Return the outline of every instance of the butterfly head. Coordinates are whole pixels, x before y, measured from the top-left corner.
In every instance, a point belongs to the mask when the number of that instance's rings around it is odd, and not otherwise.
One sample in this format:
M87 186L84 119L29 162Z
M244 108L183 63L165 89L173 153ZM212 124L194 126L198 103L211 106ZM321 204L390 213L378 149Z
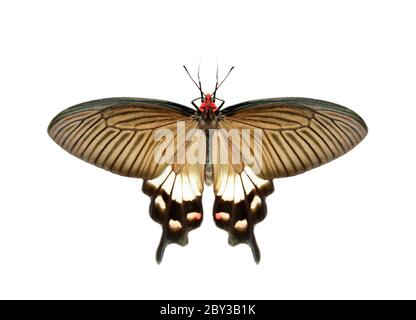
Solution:
M216 97L216 93L219 88L223 83L234 68L234 66L232 67L224 78L220 83L218 80L218 67L217 65L216 79L216 83L214 91L212 94L208 93L203 93L199 73L199 66L198 69L198 83L194 80L185 66L183 66L186 72L197 87L200 92L200 97L197 98L191 101L192 104L200 113L205 114L218 113L225 101ZM194 102L200 99L201 103L199 107ZM216 100L219 100L221 102L219 106L216 105Z
M215 103L215 97L208 93L205 93L203 97L202 102L199 108L197 109L201 112L217 112L218 110L218 108Z

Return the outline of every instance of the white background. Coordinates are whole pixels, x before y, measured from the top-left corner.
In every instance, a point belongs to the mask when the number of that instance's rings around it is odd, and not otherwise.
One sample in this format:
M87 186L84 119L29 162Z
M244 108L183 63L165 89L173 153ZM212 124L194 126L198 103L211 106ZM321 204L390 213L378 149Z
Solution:
M416 72L415 5L410 1L209 1L5 1L0 4L0 135L1 139L0 208L0 298L219 298L360 298L416 298L415 133L415 76ZM185 63L194 73L200 60L206 91L213 89L217 57L222 75L233 64L237 68L221 89L220 95L228 105L251 99L284 96L300 96L328 100L350 107L366 119L370 135L357 147L339 160L299 176L275 181L276 192L268 198L268 217L255 228L263 260L256 266L248 246L229 247L226 232L215 227L211 217L212 191L207 188L204 197L205 219L202 227L192 232L188 247L168 246L161 266L156 264L154 256L162 228L148 216L149 198L140 192L141 181L117 176L80 161L62 150L47 136L46 128L53 116L66 107L91 99L122 96L148 97L170 100L187 105L199 93L181 68Z

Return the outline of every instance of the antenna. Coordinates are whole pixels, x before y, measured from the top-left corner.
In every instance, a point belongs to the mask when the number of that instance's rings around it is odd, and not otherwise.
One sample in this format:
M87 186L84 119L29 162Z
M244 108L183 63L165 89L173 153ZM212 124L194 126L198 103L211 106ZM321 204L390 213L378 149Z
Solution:
M200 78L200 63L199 61L198 67L198 71L197 73L199 86L201 94L201 101L203 100L203 96L206 94L203 93L202 86Z
M218 86L218 72L219 66L218 59L217 57L217 61L216 76L216 82L215 89L213 95L213 99L215 103L215 96Z
M217 81L215 89L213 95L215 97L216 92L219 87L221 86L228 77L231 72L234 68L234 66L232 66L227 74L224 78L220 83L218 86L218 64L217 66L217 71L216 75Z
M189 72L185 65L183 65L183 67L187 73L191 80L192 80L199 90L201 94L201 99L204 94L202 90L200 78L199 73L200 67L198 67L198 78L199 86L197 83L192 77Z

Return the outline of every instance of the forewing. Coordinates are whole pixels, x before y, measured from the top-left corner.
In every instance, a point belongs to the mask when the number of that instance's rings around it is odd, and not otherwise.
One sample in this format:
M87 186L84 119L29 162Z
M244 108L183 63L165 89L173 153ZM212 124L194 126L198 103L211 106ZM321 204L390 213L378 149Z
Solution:
M193 110L181 105L166 101L134 98L110 98L83 103L67 109L58 114L51 122L48 129L48 133L55 142L67 151L79 158L97 166L124 176L152 179L160 175L167 165L155 160L154 153L160 143L154 136L156 130L161 128L171 130L173 139L177 133L177 121L183 121L188 129L196 127L197 123L192 118Z
M249 157L253 157L261 166L258 176L267 180L295 175L324 164L346 153L359 143L367 135L367 127L364 121L354 111L339 105L320 100L301 98L280 98L276 99L257 100L244 103L227 108L222 111L223 117L220 122L220 127L227 129L250 129L251 134L256 129L260 129L262 133L261 141L250 134L251 142L242 139L242 144L247 144L247 149L252 150L255 143L260 144L262 149L260 155L251 152Z

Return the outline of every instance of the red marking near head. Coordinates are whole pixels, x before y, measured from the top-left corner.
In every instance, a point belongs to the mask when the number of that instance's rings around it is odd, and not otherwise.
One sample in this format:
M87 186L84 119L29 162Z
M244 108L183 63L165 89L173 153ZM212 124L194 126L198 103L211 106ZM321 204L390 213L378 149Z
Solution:
M205 98L201 104L201 105L199 108L200 111L203 112L209 111L216 112L218 109L215 103L210 99L212 99L212 95L208 93L206 95L205 93Z
M215 219L217 220L221 220L222 216L221 213L215 213Z

